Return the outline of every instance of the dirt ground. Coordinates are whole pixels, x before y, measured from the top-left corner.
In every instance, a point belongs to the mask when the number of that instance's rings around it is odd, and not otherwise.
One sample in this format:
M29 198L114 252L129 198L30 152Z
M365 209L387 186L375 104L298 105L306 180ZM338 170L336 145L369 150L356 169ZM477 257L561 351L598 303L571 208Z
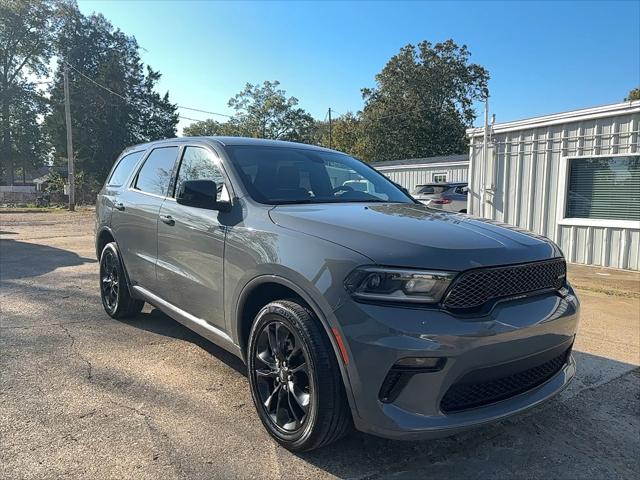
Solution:
M277 446L266 434L253 409L242 363L148 305L140 316L130 321L114 321L103 312L99 296L93 238L93 212L74 213L0 213L0 477L8 479L39 478L351 478L364 479L397 478L461 479L474 478L639 478L640 466L640 273L572 266L569 279L577 286L584 312L574 350L579 372L575 381L559 397L521 416L443 440L419 442L394 442L356 433L334 445L314 453L295 455Z

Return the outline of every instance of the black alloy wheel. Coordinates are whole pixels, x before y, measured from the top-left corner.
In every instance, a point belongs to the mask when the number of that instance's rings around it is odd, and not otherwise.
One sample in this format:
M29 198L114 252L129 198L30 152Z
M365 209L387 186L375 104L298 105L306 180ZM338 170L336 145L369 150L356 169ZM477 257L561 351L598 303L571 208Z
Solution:
M260 401L267 414L276 427L287 433L293 433L302 428L309 413L312 400L312 380L309 375L309 362L303 348L301 339L281 321L275 319L265 324L258 335L257 346L255 353L255 371Z
M119 270L116 262L117 260L115 254L112 250L106 250L102 256L100 264L101 292L102 297L105 308L108 312L115 312L118 306L119 290Z
M100 280L100 290L103 307L108 315L115 319L132 317L140 313L144 305L144 301L131 297L128 284L128 280L115 242L112 242L105 245L100 258L100 266L99 270Z
M258 416L271 436L287 449L298 452L312 450L334 442L348 432L352 425L352 419L336 354L327 334L319 319L309 307L298 299L275 300L261 309L256 316L249 335L249 344L246 354L250 388Z

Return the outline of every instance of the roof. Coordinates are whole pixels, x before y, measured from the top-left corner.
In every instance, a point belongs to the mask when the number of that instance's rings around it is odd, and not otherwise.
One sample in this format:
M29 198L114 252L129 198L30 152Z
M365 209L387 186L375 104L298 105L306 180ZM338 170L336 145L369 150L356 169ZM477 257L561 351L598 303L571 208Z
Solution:
M67 178L67 172L68 168L67 165L62 165L58 166L42 166L34 171L27 175L27 181L31 183L40 183L48 180L48 179L53 172L60 174L63 178ZM41 182L36 182L37 180L41 180Z
M568 111L542 116L529 118L510 122L500 123L494 124L491 129L493 134L541 127L594 119L640 112L640 100L628 101L619 103ZM484 131L484 127L473 128L467 129L467 135L473 137L482 135Z
M453 164L468 163L469 159L468 154L455 154L457 155L438 156L422 158L418 158L399 160L384 161L371 163L371 166L377 169L381 168L383 169L388 167L395 168L399 168L417 166L445 166L449 164Z
M139 148L147 148L154 145L159 145L167 143L187 143L195 140L197 141L214 142L222 146L262 146L281 147L298 148L321 151L336 152L336 151L324 147L294 142L258 138L227 136L192 136L190 137L178 137L159 140L131 146L126 149L129 150Z

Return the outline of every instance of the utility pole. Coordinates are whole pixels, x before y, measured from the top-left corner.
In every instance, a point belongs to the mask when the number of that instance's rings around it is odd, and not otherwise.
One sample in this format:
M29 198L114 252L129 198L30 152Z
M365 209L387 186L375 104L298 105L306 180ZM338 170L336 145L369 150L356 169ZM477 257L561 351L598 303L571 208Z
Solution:
M480 178L481 182L480 187L480 213L483 218L485 215L485 208L486 196L485 192L486 188L485 181L485 173L488 166L488 148L489 126L489 98L488 94L485 98L484 113L483 151L482 158L481 173Z
M72 131L71 126L70 100L68 74L68 67L65 61L64 63L63 73L64 85L65 109L66 133L68 165L68 179L69 211L75 211L75 179L73 151Z
M329 131L329 148L332 148L332 125L331 108L329 108L328 111Z

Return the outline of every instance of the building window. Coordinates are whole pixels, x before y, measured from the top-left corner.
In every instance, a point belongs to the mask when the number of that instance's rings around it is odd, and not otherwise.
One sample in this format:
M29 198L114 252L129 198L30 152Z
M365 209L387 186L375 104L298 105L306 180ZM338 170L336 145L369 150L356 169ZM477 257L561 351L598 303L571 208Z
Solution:
M640 156L621 156L617 157L582 158L570 159L569 164L565 218L579 218L625 220L640 220Z
M433 173L432 177L432 181L435 183L443 183L447 182L447 173Z

